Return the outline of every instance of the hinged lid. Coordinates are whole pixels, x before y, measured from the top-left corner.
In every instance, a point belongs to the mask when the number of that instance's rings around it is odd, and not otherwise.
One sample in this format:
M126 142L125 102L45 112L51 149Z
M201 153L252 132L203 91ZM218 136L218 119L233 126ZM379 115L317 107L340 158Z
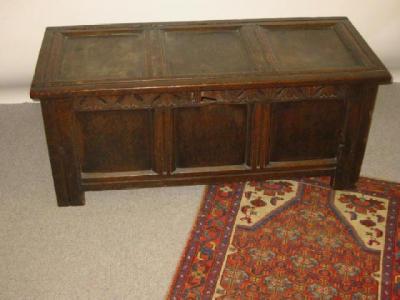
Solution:
M222 88L333 83L366 81L380 83L387 83L391 81L391 76L384 66L347 19L348 18L329 18L277 19L191 22L127 24L84 26L58 27L47 28L44 38L31 88L31 97L37 99L51 97L65 97L73 95L102 94L115 94L127 91L135 91L139 92L160 90L195 89L205 87Z

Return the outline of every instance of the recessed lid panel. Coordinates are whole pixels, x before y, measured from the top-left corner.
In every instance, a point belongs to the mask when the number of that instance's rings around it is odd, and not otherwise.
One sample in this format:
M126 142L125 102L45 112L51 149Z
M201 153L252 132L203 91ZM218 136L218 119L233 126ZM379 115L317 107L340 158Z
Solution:
M209 29L204 31L198 30L168 30L164 32L165 38L166 60L168 67L168 73L171 75L201 75L222 74L243 73L254 72L256 69L253 63L238 29Z
M144 42L143 33L95 33L83 35L65 35L63 42L63 49L60 58L60 64L58 73L56 79L60 81L111 79L123 79L140 78L145 75L144 68Z
M346 47L338 34L333 27L323 28L302 28L298 29L284 26L270 28L272 27L262 27L263 34L263 38L270 43L270 49L265 49L266 51L270 50L275 58L276 67L281 71L320 71L329 70L333 71L363 67L364 65L358 57L354 56L350 49Z

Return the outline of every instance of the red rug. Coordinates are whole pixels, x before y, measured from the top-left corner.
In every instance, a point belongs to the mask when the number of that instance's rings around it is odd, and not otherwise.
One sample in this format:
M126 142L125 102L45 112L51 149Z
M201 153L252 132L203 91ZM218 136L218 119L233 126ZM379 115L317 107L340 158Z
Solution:
M361 299L400 299L400 223L399 219L400 203L400 184L364 178L360 179L355 191L334 191L328 187L329 178L311 178L298 181L282 180L215 185L207 188L199 213L169 292L168 299Z

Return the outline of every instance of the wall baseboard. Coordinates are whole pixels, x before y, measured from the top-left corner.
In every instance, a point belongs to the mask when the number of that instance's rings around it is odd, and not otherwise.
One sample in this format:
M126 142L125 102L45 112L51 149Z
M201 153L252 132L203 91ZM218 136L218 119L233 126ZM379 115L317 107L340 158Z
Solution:
M4 104L23 103L30 102L30 103L34 102L30 99L29 92L29 86L21 85L22 86L17 86L3 87L3 85L0 89L0 104Z
M393 81L393 83L400 83L400 69L395 69L393 70L389 70L392 75Z

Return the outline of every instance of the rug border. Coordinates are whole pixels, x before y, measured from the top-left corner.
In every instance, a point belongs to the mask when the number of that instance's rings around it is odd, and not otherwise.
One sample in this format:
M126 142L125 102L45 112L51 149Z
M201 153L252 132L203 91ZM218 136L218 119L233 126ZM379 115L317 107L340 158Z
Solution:
M388 213L392 211L392 215L390 219L388 214L388 226L386 229L385 247L383 251L383 259L381 267L382 269L382 277L387 277L389 282L385 282L381 277L381 299L390 299L393 294L393 284L392 279L393 271L390 265L389 265L390 271L388 275L384 276L384 272L388 267L387 265L390 264L394 255L394 248L396 241L396 236L395 235L392 240L391 241L388 232L393 230L396 235L397 228L397 223L400 216L400 211L398 211L400 207L400 199L394 199L389 196L389 206L395 206L392 210L389 209ZM174 276L169 286L166 297L167 300L171 299L174 287L180 274L180 270L185 260L194 235L195 230L198 224L198 221L206 204L207 196L212 186L216 186L219 184L210 184L205 186L200 204L195 218L186 240L186 244L184 249L181 253L181 256L175 270ZM360 179L365 179L374 181L385 184L394 185L400 187L400 183L395 181L364 176L360 176ZM305 180L304 182L303 178L288 178L287 180L295 180L303 184L313 184ZM248 181L238 182L236 184L244 184ZM357 191L358 187L355 188L348 191ZM323 186L325 185L322 181L319 185ZM385 257L390 253L390 257ZM332 189L328 184L327 187ZM222 183L226 185L230 183ZM387 252L392 250L392 253Z
M166 300L171 299L172 295L173 288L175 285L178 278L180 269L183 264L190 246L190 242L192 241L193 233L194 233L197 226L197 223L206 202L206 198L210 189L211 185L205 185L205 186L202 193L202 197L200 202L197 206L197 210L195 218L191 227L191 228L187 234L186 243L185 247L184 248L182 252L181 250L181 256L175 268L175 270L173 278L170 284L168 289L167 294L165 297Z

